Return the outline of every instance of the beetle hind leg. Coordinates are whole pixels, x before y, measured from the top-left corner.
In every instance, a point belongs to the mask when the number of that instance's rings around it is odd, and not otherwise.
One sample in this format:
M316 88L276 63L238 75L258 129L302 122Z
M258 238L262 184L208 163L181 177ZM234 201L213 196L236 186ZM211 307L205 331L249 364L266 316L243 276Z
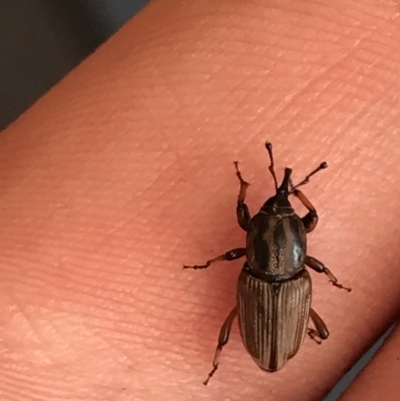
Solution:
M231 330L232 324L237 314L237 307L235 307L229 314L221 328L218 340L218 344L216 348L214 357L213 362L213 367L209 374L207 378L202 384L207 385L212 376L214 375L218 368L219 364L219 360L223 347L228 343Z
M322 343L322 340L320 339L319 334L317 330L311 328L307 328L307 335L314 341L319 345L323 344Z
M311 339L315 341L319 345L323 342L321 341L327 339L329 335L329 332L327 327L321 317L311 308L310 309L310 318L312 321L315 327L315 329L308 328L307 333Z

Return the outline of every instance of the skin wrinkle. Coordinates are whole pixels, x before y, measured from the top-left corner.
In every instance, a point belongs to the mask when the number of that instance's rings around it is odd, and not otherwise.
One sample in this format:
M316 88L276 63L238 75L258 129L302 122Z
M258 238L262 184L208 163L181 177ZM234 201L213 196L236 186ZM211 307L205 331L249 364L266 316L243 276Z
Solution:
M398 148L398 94L396 49L397 26L386 22L393 12L390 6L365 2L341 7L341 17L322 4L307 2L276 3L275 11L261 2L162 1L155 1L0 137L2 199L2 246L7 249L0 262L0 307L10 341L1 344L2 367L11 373L12 386L0 385L3 399L11 399L28 377L32 378L23 399L37 398L35 383L40 383L40 399L52 398L55 389L63 389L64 399L117 400L123 387L128 400L262 399L291 400L302 394L303 399L319 400L341 374L396 316L399 274L392 266L399 256L396 245L399 189L394 185ZM234 211L238 188L231 161L239 159L252 184L249 202L253 214L272 189L263 142L266 138L274 142L278 169L290 163L300 178L323 156L330 162L330 169L307 186L306 193L322 217L310 240L310 253L325 262L341 280L355 289L349 296L333 288L322 275L313 274L315 308L331 329L331 338L319 348L308 340L284 371L271 375L262 374L244 351L236 327L221 360L221 368L208 389L200 386L210 367L219 328L233 304L236 281L242 263L222 264L204 272L181 272L181 263L197 262L244 243L244 234L236 225ZM80 360L68 363L68 374L61 375L51 366L42 369L19 344L27 333L8 325L10 284L23 304L31 305L30 316L51 328L56 323ZM60 345L54 332L43 327L43 346L58 355ZM326 79L334 95L336 84L343 100L334 102L324 85ZM329 71L339 56L348 53L358 39L358 49ZM60 310L70 314L70 321L56 320ZM127 361L121 361L113 346L123 349ZM10 352L20 355L18 365L9 361ZM367 7L373 11L368 18L361 11ZM312 47L309 38L319 36ZM13 265L20 270L12 277ZM370 38L359 41L371 30ZM373 209L376 214L365 224ZM108 348L102 337L111 340ZM310 80L310 87L299 90Z
M28 308L23 307L17 298L14 293L12 300L13 304L20 311L20 315L28 325L31 330L29 334L25 332L25 341L28 343L25 345L19 344L22 348L29 349L29 346L35 345L36 346L33 350L34 358L29 360L34 361L34 360L39 361L42 366L45 365L57 366L57 356L52 354L45 345L47 344L46 335L41 333L40 322L34 317L35 313L35 309L31 311L31 318L29 315ZM38 346L41 344L43 347L39 350ZM51 328L45 327L46 332Z
M356 45L347 56L345 56L341 59L336 62L329 68L318 76L309 81L295 94L291 100L292 102L299 98L312 86L311 84L315 83L319 80L330 71L332 71L342 62L350 58L350 54L353 53L356 48ZM336 106L342 99L338 98L334 104L330 105L328 109L323 109L323 113L315 116L315 120L322 120L325 114L329 113L330 109ZM352 116L352 120L349 121L349 126L354 121L358 119L364 110L360 108L358 114ZM297 113L291 115L287 122L287 126L297 117ZM288 109L293 105L289 102L284 109L279 111L283 113L287 109ZM376 94L374 98L372 103L376 103L380 96L380 94ZM323 89L317 90L318 96L315 100L323 94ZM332 84L332 80L326 79L327 84ZM276 114L273 118L279 118ZM300 109L297 109L297 112L300 112ZM284 129L284 126L280 127ZM364 106L367 108L367 105Z
M86 288L85 289L84 293L89 294L93 291L87 281L86 282L82 287L82 288ZM81 271L83 272L80 272L80 281L82 281L82 278L85 278L85 271ZM72 284L77 280L74 280L72 278L72 277L69 277L69 283ZM102 298L98 295L100 294L96 294L97 301ZM77 289L76 284L78 284L78 282L76 282L75 285L75 292ZM109 287L107 291L110 292L111 290ZM99 287L99 284L97 284L96 288ZM90 275L86 275L86 277L90 277ZM115 289L117 290L113 290L114 292L119 290ZM61 267L60 265L61 269L63 269L62 265ZM104 285L102 282L100 285ZM103 299L107 299L109 298L105 298ZM169 298L165 299L166 300Z

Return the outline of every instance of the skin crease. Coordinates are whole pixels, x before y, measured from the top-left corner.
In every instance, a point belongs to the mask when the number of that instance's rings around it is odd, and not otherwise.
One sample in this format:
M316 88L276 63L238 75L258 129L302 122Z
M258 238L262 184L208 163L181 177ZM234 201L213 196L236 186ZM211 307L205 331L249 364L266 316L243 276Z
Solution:
M399 249L400 187L397 183L400 153L399 4L392 1L370 1L325 3L306 1L198 1L154 1L0 136L1 240L0 267L0 394L1 400L244 400L320 400L344 373L398 316L400 289ZM320 223L309 237L309 254L322 260L344 284L354 288L350 294L331 286L326 277L313 272L313 306L328 326L332 336L320 347L309 339L281 372L267 374L258 369L244 350L235 324L230 343L223 352L220 368L208 387L201 384L209 371L220 327L234 304L236 281L243 262L220 263L206 271L181 271L182 263L199 263L244 243L245 234L236 224L235 207L239 187L232 162L238 159L244 178L251 183L247 200L253 215L274 190L264 140L273 142L278 176L281 180L283 167L291 166L296 182L325 159L331 167L315 176L303 190L319 211ZM399 393L398 333L345 396L345 401L385 399Z

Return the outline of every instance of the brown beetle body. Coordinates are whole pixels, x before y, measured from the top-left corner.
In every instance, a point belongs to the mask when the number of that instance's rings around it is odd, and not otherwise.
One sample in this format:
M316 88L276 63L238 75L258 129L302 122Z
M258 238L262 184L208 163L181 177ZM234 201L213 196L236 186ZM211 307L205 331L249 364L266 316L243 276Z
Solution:
M260 368L267 371L275 371L281 369L287 361L296 354L305 336L311 303L311 279L304 265L307 247L306 231L301 219L286 200L288 195L284 191L288 187L291 170L286 168L284 181L276 193L280 195L283 190L283 196L275 196L268 200L257 214L250 221L246 244L246 262L238 281L237 297L239 329L246 349Z
M298 351L306 334L319 343L330 335L327 328L317 313L311 308L312 288L311 279L306 266L328 276L333 285L351 291L339 283L330 270L314 257L307 255L307 241L306 234L315 229L319 218L314 207L298 187L307 183L312 175L328 166L324 162L295 187L291 182L291 169L285 168L283 181L279 187L275 173L271 144L266 143L271 163L269 169L275 181L276 194L265 202L258 213L252 219L245 201L248 184L242 177L235 161L237 176L240 182L240 189L237 205L237 216L240 227L247 232L246 247L234 249L208 261L204 265L184 266L184 268L204 269L215 262L225 260L230 261L246 256L246 261L238 280L237 295L237 304L227 317L221 329L213 363L213 368L204 384L208 382L218 368L220 354L224 345L228 342L233 319L238 316L240 332L244 346L253 359L261 369L272 372L281 369ZM309 211L302 219L294 211L289 200L290 195L297 197ZM309 317L316 329L307 328Z

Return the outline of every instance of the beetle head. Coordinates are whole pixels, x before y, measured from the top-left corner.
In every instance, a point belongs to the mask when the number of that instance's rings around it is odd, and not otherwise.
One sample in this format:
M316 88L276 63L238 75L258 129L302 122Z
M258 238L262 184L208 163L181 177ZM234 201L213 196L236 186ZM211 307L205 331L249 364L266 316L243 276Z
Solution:
M292 207L289 200L289 196L291 192L289 188L291 175L293 170L289 168L285 168L284 173L284 177L280 186L276 190L276 194L272 197L267 200L262 207L262 211L268 209L268 210L280 208L285 208Z
M327 168L328 166L327 162L322 162L319 166L306 176L301 182L296 185L292 185L291 180L292 169L288 168L285 168L284 173L284 177L280 186L278 186L277 178L274 169L274 161L272 149L272 145L270 142L266 142L265 146L268 152L270 160L269 170L273 178L275 185L276 190L276 194L265 202L261 209L267 212L277 212L277 209L289 208L292 209L289 199L289 195L296 193L297 188L306 184L309 182L311 177L321 170Z

